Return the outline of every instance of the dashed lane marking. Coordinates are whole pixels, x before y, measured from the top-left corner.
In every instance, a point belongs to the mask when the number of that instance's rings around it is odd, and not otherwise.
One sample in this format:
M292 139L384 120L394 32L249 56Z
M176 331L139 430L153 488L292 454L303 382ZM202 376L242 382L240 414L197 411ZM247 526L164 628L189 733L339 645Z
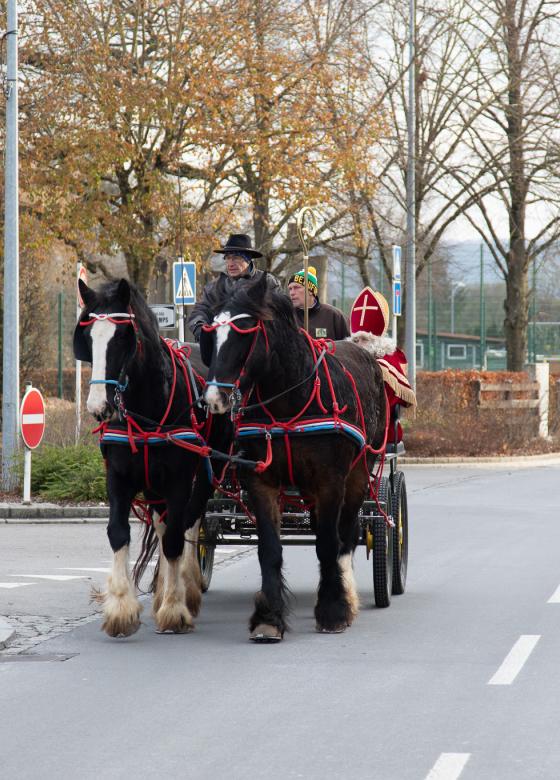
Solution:
M73 580L84 579L88 578L84 575L51 575L29 574L16 574L8 576L20 577L24 577L34 579L39 579L64 582Z
M97 567L56 567L62 571L81 571L88 572L107 573L111 573L111 568Z
M555 591L550 598L549 598L547 603L560 603L560 584Z
M488 685L508 685L514 682L514 681L538 643L541 635L522 635L514 645L497 671L488 682Z
M426 780L458 780L470 757L471 753L442 753L426 777Z
M17 583L9 582L11 583L4 582L0 582L0 588L7 589L12 589L32 585L35 583L24 582L26 583Z

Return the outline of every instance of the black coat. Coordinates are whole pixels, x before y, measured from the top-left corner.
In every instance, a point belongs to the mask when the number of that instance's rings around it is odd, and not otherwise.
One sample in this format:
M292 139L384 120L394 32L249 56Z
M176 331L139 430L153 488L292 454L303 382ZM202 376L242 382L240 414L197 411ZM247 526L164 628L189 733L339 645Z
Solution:
M217 283L220 278L224 278L225 291L228 297L232 295L237 285L245 283L248 281L256 281L263 275L263 271L256 269L252 261L251 261L247 270L244 274L238 277L231 277L222 271L217 278L205 285L201 297L193 307L192 311L188 319L188 325L197 342L199 341L200 331L201 327L212 322L215 307L218 302L218 296L216 290ZM270 289L279 288L279 283L273 275L269 274L267 276L268 285Z
M317 301L316 305L308 310L309 324L309 334L314 338L319 338L326 337L335 340L342 340L350 336L350 333L347 321L343 313L331 305ZM297 307L296 312L298 322L303 328L304 318L304 310Z

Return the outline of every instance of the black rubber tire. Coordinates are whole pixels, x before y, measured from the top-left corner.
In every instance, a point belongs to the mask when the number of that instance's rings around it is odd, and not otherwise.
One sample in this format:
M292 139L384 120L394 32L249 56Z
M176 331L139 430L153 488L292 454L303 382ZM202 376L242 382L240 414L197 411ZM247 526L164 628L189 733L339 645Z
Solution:
M212 577L217 534L214 522L210 524L203 518L199 532L199 539L197 547L197 554L201 572L202 581L201 585L203 594L208 591Z
M393 576L393 529L387 526L385 519L382 515L375 515L372 519L373 551L373 580L375 605L380 608L390 607ZM387 506L389 495L389 487L387 478L383 478L380 488L378 498L381 504Z
M394 481L394 488L392 492L392 514L395 525L393 532L393 556L392 589L393 596L405 593L407 573L409 537L407 496L405 478L403 472L396 471Z

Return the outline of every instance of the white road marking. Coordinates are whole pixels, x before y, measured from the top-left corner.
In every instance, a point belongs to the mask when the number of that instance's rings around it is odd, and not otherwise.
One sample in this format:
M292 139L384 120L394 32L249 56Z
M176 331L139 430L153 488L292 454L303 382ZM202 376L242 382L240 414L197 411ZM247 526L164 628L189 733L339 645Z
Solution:
M14 583L0 582L0 588L5 589L11 589L32 585L35 583Z
M89 579L84 575L50 575L28 574L18 574L16 575L9 575L16 577L24 577L36 579L42 579L54 581L66 581L82 579Z
M547 603L560 603L560 584L555 591L549 599Z
M62 571L82 571L93 572L108 573L112 570L110 568L94 567L56 567Z
M523 667L539 640L541 635L522 635L514 645L497 671L488 682L488 685L508 685L513 682Z
M426 780L457 780L460 776L470 757L471 753L442 753L426 777Z

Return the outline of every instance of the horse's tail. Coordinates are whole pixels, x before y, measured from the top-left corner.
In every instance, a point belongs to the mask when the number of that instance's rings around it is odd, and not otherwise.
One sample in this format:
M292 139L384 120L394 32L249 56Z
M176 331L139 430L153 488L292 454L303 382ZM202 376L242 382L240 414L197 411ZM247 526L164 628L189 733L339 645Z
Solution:
M140 553L132 569L132 576L135 586L140 590L140 582L158 546L158 538L153 526L153 523L145 523L142 536L141 549ZM148 588L147 592L153 592L157 576L157 572L160 564L158 560L152 580Z

